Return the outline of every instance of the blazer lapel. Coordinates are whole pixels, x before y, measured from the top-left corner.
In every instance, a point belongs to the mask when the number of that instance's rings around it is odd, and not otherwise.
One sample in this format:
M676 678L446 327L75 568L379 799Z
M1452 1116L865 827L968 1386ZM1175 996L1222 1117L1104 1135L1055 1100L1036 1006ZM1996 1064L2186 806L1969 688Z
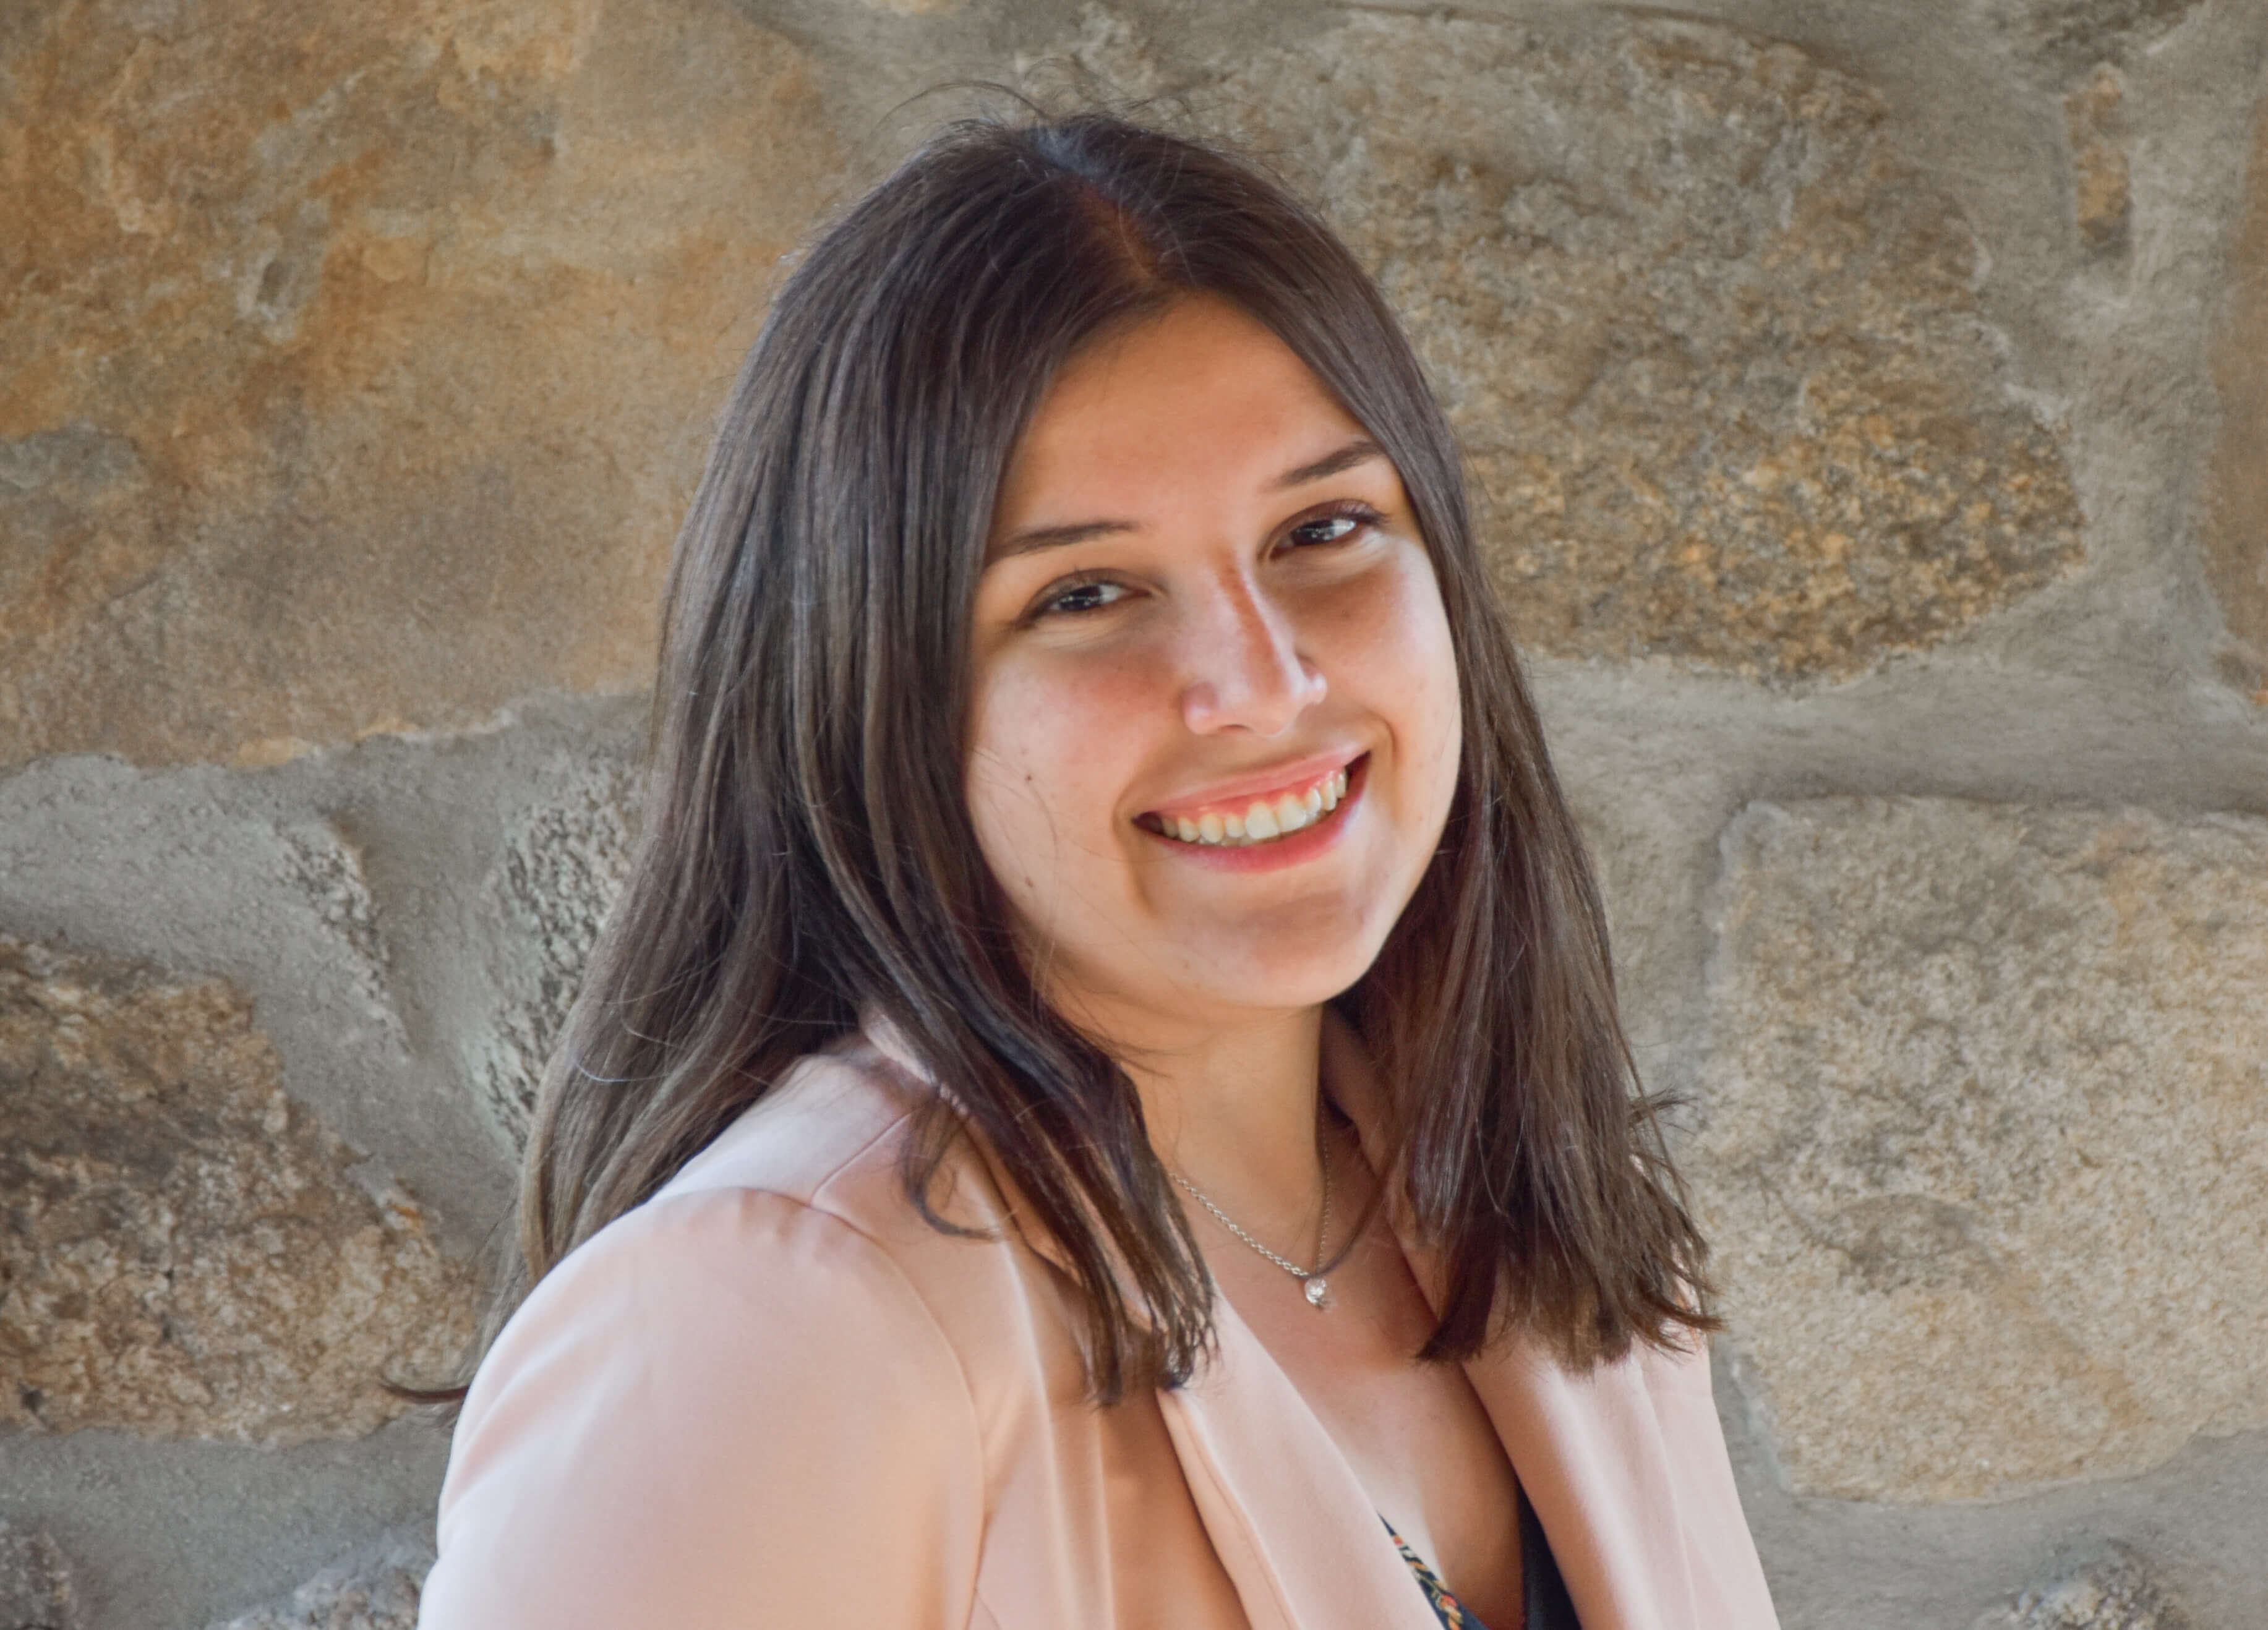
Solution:
M1463 1366L1538 1516L1586 1630L1763 1630L1775 1620L1730 1474L1708 1384L1705 1349L1678 1357L1646 1349L1580 1376L1564 1369L1536 1341L1517 1335ZM1283 1371L1225 1298L1216 1298L1216 1352L1185 1387L1158 1393L1168 1432L1203 1521L1256 1630L1438 1630L1438 1622L1345 1460ZM1326 1006L1321 1041L1323 1084L1351 1120L1373 1170L1388 1171L1388 1105L1365 1047L1347 1020ZM972 1139L1019 1232L1037 1254L1068 1274L1069 1263L988 1142L971 1127ZM1438 1254L1420 1238L1399 1193L1390 1191L1384 1211L1420 1288L1438 1309L1442 1281ZM888 1021L870 1009L861 1026L880 1054L949 1098Z
M1159 1390L1158 1403L1198 1514L1256 1630L1439 1630L1438 1620L1349 1466L1300 1394L1226 1299L1216 1297L1215 1349L1183 1388ZM1010 1171L972 1124L970 1136L1021 1237L1039 1255L1068 1274L1071 1266L1051 1233L1039 1223ZM898 1032L878 1010L862 1011L861 1028L877 1051L912 1077L950 1098Z
M1256 1630L1439 1630L1438 1620L1371 1502L1332 1440L1264 1347L1225 1298L1215 1299L1216 1351L1185 1387L1158 1393L1167 1428L1203 1521Z
M1705 1612L1690 1572L1697 1525L1689 1522L1678 1478L1686 1433L1677 1421L1667 1420L1645 1377L1642 1356L1596 1367L1586 1375L1571 1374L1533 1342L1521 1337L1506 1352L1468 1362L1466 1369L1529 1497L1586 1630L1703 1630L1729 1622ZM1712 1411L1708 1430L1717 1429L1705 1385L1697 1403Z
M1573 1374L1530 1335L1517 1333L1463 1365L1533 1506L1586 1630L1751 1630L1774 1622L1724 1451L1702 1347L1669 1355L1642 1346L1623 1360ZM1322 1038L1322 1077L1334 1099L1355 1123L1366 1156L1376 1171L1389 1171L1388 1105L1366 1050L1347 1020L1327 1006ZM1437 1252L1420 1237L1399 1188L1390 1191L1384 1208L1417 1281L1437 1310L1446 1278ZM1697 1562L1710 1576L1697 1582Z

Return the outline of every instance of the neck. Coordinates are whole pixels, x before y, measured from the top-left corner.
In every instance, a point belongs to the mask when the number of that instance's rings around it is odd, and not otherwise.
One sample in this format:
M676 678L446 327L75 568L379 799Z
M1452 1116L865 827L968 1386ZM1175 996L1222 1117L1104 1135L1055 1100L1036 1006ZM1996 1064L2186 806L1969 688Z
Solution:
M1139 1097L1152 1142L1160 1159L1254 1235L1294 1245L1313 1238L1322 1200L1322 1171L1317 1151L1321 1005L1203 1024L1089 1013L1079 1019L1124 1065Z

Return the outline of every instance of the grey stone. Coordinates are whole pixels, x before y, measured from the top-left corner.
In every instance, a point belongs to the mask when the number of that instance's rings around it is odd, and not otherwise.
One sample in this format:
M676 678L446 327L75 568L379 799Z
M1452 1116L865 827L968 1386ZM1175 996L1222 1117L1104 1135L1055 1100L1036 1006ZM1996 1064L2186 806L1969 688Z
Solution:
M25 1531L0 1521L0 1630L79 1630L82 1621L63 1556L50 1537L38 1530Z
M12 1383L0 1396L0 1426L50 1433L105 1428L161 1435L229 1436L276 1443L366 1432L401 1411L379 1384L388 1375L416 1381L446 1372L471 1335L474 1276L436 1248L425 1215L410 1197L357 1169L358 1156L284 1094L277 1057L240 995L223 980L179 980L127 962L81 957L0 937L0 1368Z
M1979 0L1985 17L1997 26L2021 58L2053 79L2068 81L2098 63L2122 62L2156 41L2187 19L2199 0Z
M1978 1622L1974 1630L2187 1630L2190 1620L2162 1587L2143 1557L2129 1546L2110 1543L2088 1549L2021 1592L2007 1612L1992 1614Z
M1976 1498L2066 1479L2114 1478L2162 1463L2192 1435L2268 1426L2268 1140L2261 1131L2268 1075L2268 820L1896 799L1830 799L1747 809L1727 830L1707 981L1710 1040L1697 1091L1701 1118L1686 1156L1727 1291L1742 1376L1786 1479L1798 1492L1892 1502Z
M378 926L376 908L368 886L359 848L333 822L311 819L278 827L279 857L284 879L298 889L326 929L339 942L357 972L372 1016L398 1030L399 1023L387 987L388 950Z
M435 1560L431 1548L418 1538L394 1538L320 1572L283 1600L210 1626L210 1630L416 1630L422 1585Z
M1700 21L1565 17L1525 23L1364 11L1290 48L1237 61L1194 96L1319 197L1403 316L1472 458L1495 568L1524 640L1546 653L1623 661L1648 657L1779 680L1855 676L1896 653L1935 647L2079 566L2081 524L2059 430L2020 400L2003 344L1979 316L1983 250L1956 202L1905 154L1879 93L1801 50Z
M632 828L633 779L625 766L602 761L570 774L549 797L519 814L507 831L503 855L484 888L501 929L490 975L501 999L492 1027L479 1038L472 1064L482 1104L516 1144L524 1142L541 1076L581 980L587 957L625 877Z

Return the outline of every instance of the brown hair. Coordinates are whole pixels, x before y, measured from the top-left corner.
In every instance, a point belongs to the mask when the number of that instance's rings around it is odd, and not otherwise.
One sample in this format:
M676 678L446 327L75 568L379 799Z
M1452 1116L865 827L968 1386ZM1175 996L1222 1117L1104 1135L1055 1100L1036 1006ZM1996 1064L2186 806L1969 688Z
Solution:
M1399 1183L1447 1268L1447 1302L1422 1358L1466 1357L1511 1324L1541 1332L1573 1363L1714 1324L1697 1303L1703 1254L1618 1025L1601 903L1472 535L1457 447L1408 343L1371 281L1325 224L1249 164L1215 147L1101 114L963 121L944 128L816 239L780 289L735 387L669 575L642 827L631 867L544 1081L520 1195L521 1270L499 1311L600 1227L644 1200L806 1054L877 1006L954 1092L1063 1245L1084 1289L1089 1384L1099 1400L1187 1378L1211 1333L1209 1281L1120 1066L1042 1003L1012 948L1005 903L982 857L962 796L969 613L997 489L1014 442L1058 368L1096 334L1200 290L1234 302L1296 353L1392 458L1430 551L1458 656L1465 734L1458 785L1440 851L1373 968L1338 1000L1389 1083ZM961 1121L941 1098L924 1112L904 1172L909 1199L940 1228L924 1196Z

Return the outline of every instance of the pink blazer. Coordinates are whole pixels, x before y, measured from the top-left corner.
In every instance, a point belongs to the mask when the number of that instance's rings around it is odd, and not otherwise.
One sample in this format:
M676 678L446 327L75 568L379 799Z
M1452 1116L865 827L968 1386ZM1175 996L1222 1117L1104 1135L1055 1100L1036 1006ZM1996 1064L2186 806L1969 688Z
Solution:
M1189 1384L1099 1410L1082 1401L1073 1288L1051 1239L1019 1223L1016 1186L983 1149L960 1146L939 1189L946 1215L996 1229L993 1240L953 1238L925 1223L904 1200L896 1164L909 1112L928 1086L902 1039L872 1014L864 1027L810 1057L654 1196L575 1251L536 1287L483 1360L455 1432L438 1513L438 1558L422 1599L423 1629L956 1630L1439 1630L1429 1605L1344 1459L1266 1350L1225 1301L1218 1308L1218 1357ZM1467 1364L1468 1374L1537 1512L1586 1630L1774 1630L1776 1619L1727 1461L1703 1348L1669 1356L1647 1349L1579 1377L1517 1344ZM1326 1015L1325 1078L1377 1159L1377 1085L1348 1026ZM1430 1292L1432 1268L1403 1229L1404 1248Z

